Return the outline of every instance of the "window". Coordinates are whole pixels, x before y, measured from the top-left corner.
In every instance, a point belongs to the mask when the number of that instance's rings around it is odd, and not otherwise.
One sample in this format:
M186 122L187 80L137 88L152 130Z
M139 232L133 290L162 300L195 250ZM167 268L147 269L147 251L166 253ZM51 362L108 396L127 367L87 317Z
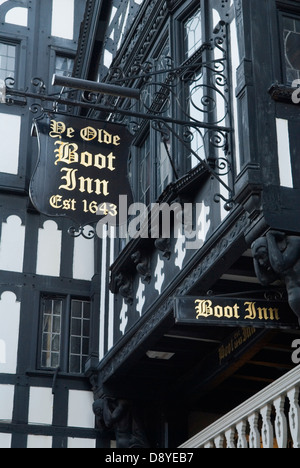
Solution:
M202 26L201 22L202 18L201 8L200 8L185 21L184 26L184 31L185 53L185 58L188 58L192 56L202 44Z
M173 178L173 169L169 157L171 146L169 141L165 143L159 135L158 137L160 141L159 155L159 159L157 163L157 197L161 195L165 188L172 182Z
M283 30L284 52L284 56L285 70L287 83L291 83L295 80L300 78L300 19L284 16L283 19Z
M55 368L59 367L60 363L61 339L61 326L63 303L63 299L43 299L42 304L42 319L43 323L42 330L41 364L41 368Z
M4 80L8 77L15 78L16 70L16 46L12 44L1 42L0 43L0 80Z
M87 300L81 300L69 297L43 296L41 302L41 338L39 364L39 368L44 369L55 369L60 367L61 371L76 374L83 374L85 363L89 354L90 332L90 302Z
M172 136L165 142L166 134L162 138L162 133L150 127L146 137L139 138L141 142L138 147L137 167L138 175L138 190L134 191L138 194L138 201L147 206L156 201L168 184L172 182L174 171L170 159L172 156ZM151 59L154 65L153 70L155 74L145 87L143 91L144 94L143 99L146 109L156 113L160 116L172 117L172 101L173 97L168 90L168 70L173 68L174 64L171 58L171 51L169 37L155 52Z
M200 7L187 17L183 23L184 51L183 60L192 59L194 55L194 62L195 67L189 78L187 74L186 85L186 101L183 107L189 111L188 112L192 120L200 121L204 121L206 117L203 111L203 89L204 79L203 71L201 67L202 63L202 57L197 54L203 43L202 18L202 11ZM200 156L203 160L205 156L203 137L202 133L191 127L190 141L191 149ZM195 167L199 164L199 160L192 153L187 156L188 165L187 170Z
M71 316L70 339L69 362L69 373L84 373L84 366L89 354L90 326L90 303L86 301L73 300L71 304Z
M151 165L150 142L150 136L149 134L140 148L140 164L139 162L140 170L140 174L139 195L139 201L143 203L148 207L151 202Z
M69 77L72 75L73 68L74 64L74 59L66 56L61 55L57 55L56 57L55 66L55 74L60 76Z

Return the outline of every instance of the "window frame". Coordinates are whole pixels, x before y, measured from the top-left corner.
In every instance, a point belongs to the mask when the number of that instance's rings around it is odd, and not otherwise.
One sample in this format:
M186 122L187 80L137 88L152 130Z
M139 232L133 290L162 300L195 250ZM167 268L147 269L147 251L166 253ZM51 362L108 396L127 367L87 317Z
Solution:
M14 40L7 36L1 35L0 33L0 44L3 44L9 46L13 46L16 48L15 59L15 66L14 77L13 79L15 83L14 87L18 86L20 82L20 71L21 67L20 64L20 60L21 52L20 54L21 46L21 41L17 40ZM4 78L4 79L8 77L8 76Z
M71 343L72 303L74 301L78 301L84 303L89 303L90 307L89 320L89 348L88 355L91 350L91 336L92 328L91 330L92 314L92 303L90 298L81 296L44 293L40 294L39 309L39 317L38 336L37 347L36 368L38 371L53 372L57 371L57 367L46 367L42 366L42 352L44 331L43 330L44 319L43 306L43 301L48 300L54 301L57 300L62 300L62 306L61 321L60 338L59 361L58 367L61 372L69 375L80 376L84 375L84 364L80 364L82 372L70 372L71 353Z
M281 72L283 83L287 86L289 86L293 83L288 80L287 70L287 66L285 54L284 33L284 18L289 18L300 21L300 9L293 11L280 9L282 10L278 10L279 35L280 41L280 54ZM294 79L300 79L300 68L299 71L299 77Z
M14 70L12 70L14 76L10 77L11 78L15 80L17 79L17 75L18 71L17 69L18 55L18 45L10 41L1 40L1 37L0 40L0 46L13 47L15 48L15 53L14 57L10 57L13 58L14 60ZM0 78L0 79L5 80L7 77L8 79L8 74L7 76L3 76L3 78ZM4 68L0 68L0 70L4 70ZM7 56L5 57L9 57L10 56Z
M54 46L50 46L50 61L49 66L50 70L49 83L49 88L53 93L57 92L58 93L61 89L61 87L56 87L52 85L52 78L56 71L56 58L58 57L62 57L66 58L71 59L74 61L73 70L74 72L74 68L76 56L76 51L72 52L70 49L66 49L62 47Z
M26 58L27 54L28 38L20 35L16 38L16 36L10 33L0 33L0 42L8 45L12 45L16 47L16 54L15 63L16 67L15 74L15 79L14 77L15 82L14 86L16 89L20 89L24 87L27 79L27 75ZM22 70L25 73L21 73Z
M206 9L203 1L196 0L198 1L185 2L180 9L179 8L174 19L174 24L176 29L176 33L174 36L175 44L173 41L173 51L177 50L176 65L178 67L182 66L186 63L192 64L199 60L199 54L206 59L205 52L200 52L207 39L206 35L208 18L207 17ZM200 6L201 14L202 40L197 47L190 56L186 54L185 26L188 21L199 9ZM177 166L181 175L185 174L193 168L192 162L193 158L192 153L189 153L186 148L182 149L184 156L183 161L179 159L176 163ZM182 107L186 109L186 102L190 93L191 86L186 79L186 83L182 82L182 89L181 93ZM177 117L186 120L187 116L183 114ZM181 48L176 48L176 44L177 43L183 44ZM179 154L180 150L175 153Z
M135 149L132 155L132 176L131 183L134 193L136 201L148 205L156 202L166 187L166 177L164 181L160 180L163 170L160 170L161 165L169 165L170 174L167 185L174 181L174 167L179 177L187 173L190 169L192 158L186 148L178 152L179 142L171 133L170 140L167 144L172 158L173 167L164 148L161 154L163 142L161 134L152 128L147 122L143 122L134 144ZM193 0L192 2L186 1L170 16L159 36L153 45L150 57L154 62L159 59L164 50L169 46L170 55L173 59L173 64L176 68L181 66L187 62L191 63L196 60L202 47L205 42L206 36L205 23L204 19L206 10L203 6L203 1L200 5L198 0ZM201 12L202 41L199 42L197 49L188 57L186 55L184 25L193 14L199 10L199 4ZM140 176L142 147L147 138L149 138L150 156L151 160L150 181L150 187L149 204L141 190ZM170 115L174 116L174 112L177 107L174 102L177 97L171 95L170 110ZM160 75L153 80L157 83L155 90L156 93L159 89L159 85L164 86L164 79L160 79ZM186 116L176 110L176 118L185 120ZM181 99L186 100L187 91L183 90ZM178 155L181 155L184 150L185 159ZM179 42L182 47L177 47Z

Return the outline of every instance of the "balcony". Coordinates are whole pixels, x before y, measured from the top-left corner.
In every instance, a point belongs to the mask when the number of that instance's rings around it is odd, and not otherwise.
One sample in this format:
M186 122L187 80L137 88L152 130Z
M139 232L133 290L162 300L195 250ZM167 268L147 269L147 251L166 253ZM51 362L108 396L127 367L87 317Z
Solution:
M182 445L181 449L202 448L300 448L300 408L299 404L300 382L300 366L297 367L226 415Z

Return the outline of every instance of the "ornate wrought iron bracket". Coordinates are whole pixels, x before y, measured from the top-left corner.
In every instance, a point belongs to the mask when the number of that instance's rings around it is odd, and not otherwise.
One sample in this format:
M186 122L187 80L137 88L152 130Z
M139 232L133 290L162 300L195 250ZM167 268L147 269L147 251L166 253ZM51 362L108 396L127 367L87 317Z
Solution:
M36 77L31 82L33 90L18 90L14 88L15 83L12 78L6 78L4 86L0 87L0 102L10 105L28 106L37 119L45 112L71 114L74 108L86 109L91 117L126 124L133 133L141 129L146 122L150 122L153 129L161 134L162 143L167 143L171 135L178 140L184 149L183 154L192 155L220 184L221 192L213 197L216 202L224 201L226 210L230 210L233 205L234 194L231 185L230 176L232 165L230 160L232 132L230 94L229 90L227 44L226 35L218 35L209 43L205 43L195 54L179 67L175 67L172 58L168 56L134 64L128 72L112 66L104 83L99 85L102 91L97 92L98 88L87 86L87 91L82 90L85 80L80 80L80 94L68 88L62 88L60 93L48 94L44 81ZM165 145L176 178L179 179L169 148ZM82 228L70 230L73 236L84 234ZM119 94L115 92L117 88L127 91ZM113 93L103 94L108 90L113 89Z

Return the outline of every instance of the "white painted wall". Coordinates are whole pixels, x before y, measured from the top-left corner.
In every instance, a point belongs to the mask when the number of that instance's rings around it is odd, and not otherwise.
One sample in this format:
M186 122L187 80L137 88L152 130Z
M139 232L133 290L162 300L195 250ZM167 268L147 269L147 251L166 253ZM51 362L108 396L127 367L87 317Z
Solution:
M53 4L52 9L52 22L51 35L65 39L73 40L74 34L74 21L75 5L74 0L52 0Z
M108 350L109 350L113 347L114 343L114 331L115 309L115 295L109 290L109 312L108 335ZM111 226L110 229L110 265L114 264L115 258L115 244L114 240L116 237L116 228ZM108 276L108 271L106 272L107 276Z
M283 187L293 188L293 181L292 168L290 148L289 129L288 124L288 120L276 118L277 135L278 155L279 168L280 180L280 185Z
M53 401L52 388L32 387L30 388L29 407L28 420L29 424L42 424L51 425L53 418Z
M21 273L23 270L24 248L25 242L25 226L22 226L22 220L17 216L10 216L5 223L2 223L2 228L0 246L0 268L1 270L17 272Z
M19 157L20 138L21 124L21 116L0 113L0 140L1 144L0 157L0 173L6 173L14 175L18 175Z
M95 449L96 447L96 440L90 439L69 438L68 438L68 449Z
M11 421L12 419L13 410L14 392L14 386L10 385L0 385L0 420L2 420Z
M11 447L11 441L12 437L11 434L8 434L0 433L0 449L10 449Z
M99 354L100 360L104 358L105 352L104 346L105 338L105 312L107 284L107 263L108 251L107 253L108 247L108 237L107 226L103 226L102 241L102 255L101 260L100 295L100 319L99 342Z
M46 436L41 436L29 435L27 441L27 449L51 449L52 447L52 437Z
M94 240L86 239L81 236L75 239L74 244L73 267L73 278L78 280L82 280L91 281L95 273L94 262ZM87 226L86 228L87 230L91 227Z
M57 224L53 221L46 221L42 229L39 229L36 273L39 275L43 275L47 276L58 277L60 276L61 252L62 232L58 228Z
M92 392L72 390L70 390L69 393L68 424L69 427L95 428L95 417L93 412L92 407L94 401Z
M12 374L16 374L18 349L20 316L20 303L18 302L15 294L11 292L4 292L0 298L0 373Z
M5 18L5 22L7 23L25 27L29 26L28 25L28 10L27 8L19 7L15 7L8 11Z

